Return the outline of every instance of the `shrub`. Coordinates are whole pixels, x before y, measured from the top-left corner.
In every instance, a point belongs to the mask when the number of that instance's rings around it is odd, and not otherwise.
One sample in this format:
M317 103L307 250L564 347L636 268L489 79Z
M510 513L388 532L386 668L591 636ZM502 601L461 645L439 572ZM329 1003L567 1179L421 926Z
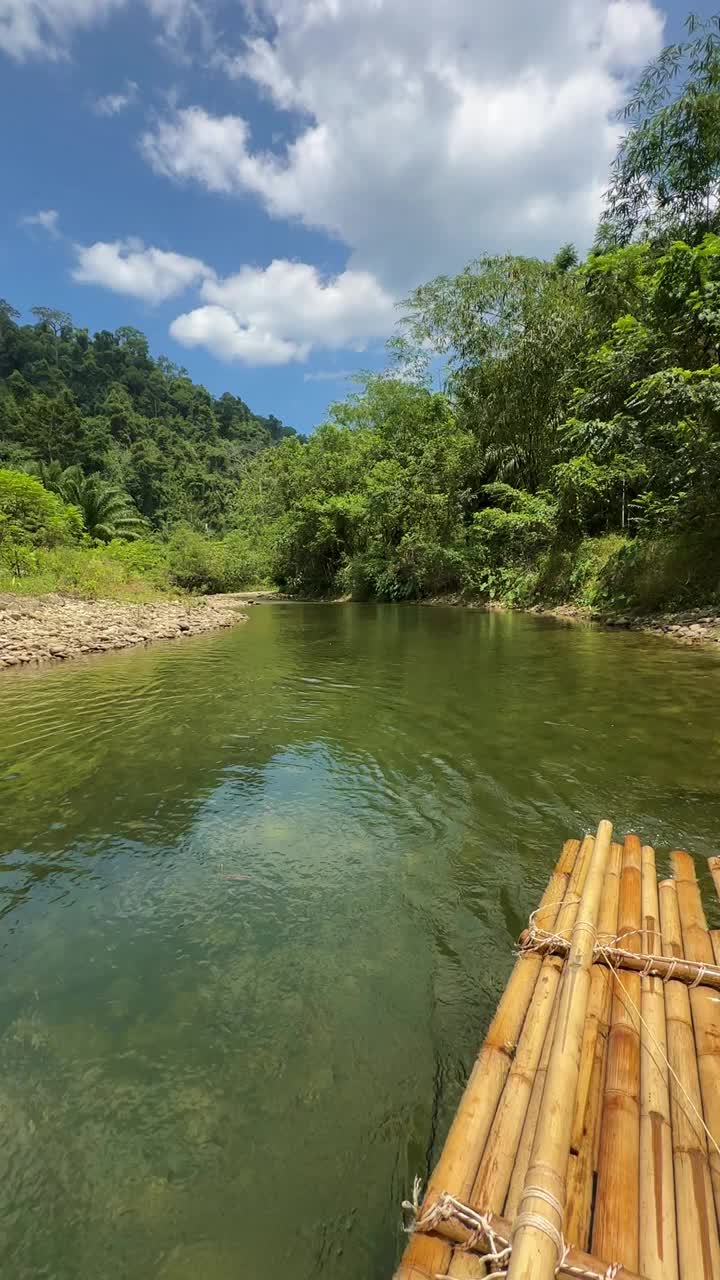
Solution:
M219 543L208 538L187 525L177 525L172 532L167 545L168 562L171 581L189 591L202 592L222 591L224 581L223 558Z
M55 494L50 492L34 477L21 472L0 468L0 548L12 544L50 547L78 540L82 533L82 519L76 508L65 503Z
M127 574L142 577L152 586L158 589L169 588L170 578L167 549L161 542L148 539L140 539L130 542L123 539L113 539L102 548L103 555L108 559L116 562L123 567Z
M252 544L245 534L238 530L231 531L223 540L213 540L185 525L177 525L172 533L166 548L167 563L171 581L186 590L203 593L239 590L266 580L270 574L266 555Z
M86 598L102 598L123 599L141 602L158 596L158 585L108 553L105 547L66 546L51 548L23 548L22 575L15 574L12 566L0 562L0 590L11 590L19 594L40 595L52 592Z
M651 611L674 607L681 608L695 603L709 603L720 598L720 538L711 539L702 534L684 534L662 538L640 538L624 541L607 560L598 576L598 600L611 607Z

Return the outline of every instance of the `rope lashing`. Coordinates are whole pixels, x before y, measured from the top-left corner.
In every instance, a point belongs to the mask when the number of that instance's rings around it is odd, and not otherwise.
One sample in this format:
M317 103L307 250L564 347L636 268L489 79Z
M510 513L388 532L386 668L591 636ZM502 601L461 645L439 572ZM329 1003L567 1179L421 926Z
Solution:
M691 990L704 983L720 988L720 966L698 962L679 957L669 957L657 954L632 952L617 945L630 934L646 933L646 930L629 930L617 935L599 935L593 925L580 920L574 927L594 934L594 960L602 959L610 968L613 960L622 968L638 973L642 977L656 976L663 982L681 979ZM570 941L567 935L561 931L548 931L535 924L536 912L531 913L527 929L522 935L516 950L521 955L543 951L563 956L570 950ZM681 966L681 971L676 979L677 966Z
M455 1221L468 1233L464 1242L453 1244L458 1252L471 1251L478 1254L479 1261L495 1268L485 1280L505 1280L513 1248L512 1239L521 1223L535 1228L551 1236L558 1250L558 1259L555 1274L578 1280L615 1280L622 1270L622 1263L614 1262L601 1270L587 1267L571 1261L572 1248L554 1226L538 1214L522 1214L515 1220L510 1239L493 1227L492 1216L474 1210L448 1193L442 1193L421 1215L420 1202L422 1185L418 1177L414 1180L412 1201L403 1201L403 1209L411 1215L411 1222L403 1228L408 1234L433 1232L441 1223ZM545 1201L562 1217L562 1210L556 1198L541 1188L528 1188L526 1194ZM435 1280L451 1280L446 1274L437 1276ZM486 1252L478 1252L482 1246Z

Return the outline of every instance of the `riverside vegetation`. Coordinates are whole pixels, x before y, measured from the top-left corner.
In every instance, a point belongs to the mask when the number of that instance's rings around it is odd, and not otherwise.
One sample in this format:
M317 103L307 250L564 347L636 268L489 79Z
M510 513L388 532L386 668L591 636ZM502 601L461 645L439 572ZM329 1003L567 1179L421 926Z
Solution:
M720 17L702 23L690 17L685 41L669 47L646 69L626 109L627 129L610 175L604 214L586 261L568 244L549 261L510 255L482 257L457 276L434 279L406 298L386 373L367 376L307 440L270 419L258 419L234 396L212 397L167 360L151 360L143 336L131 329L89 336L58 314L38 307L35 326L21 326L7 305L2 316L0 436L0 584L34 591L61 581L67 589L95 593L167 589L224 590L270 580L297 594L402 600L448 593L523 606L567 602L604 610L656 610L717 603L720 579ZM432 389L441 369L444 389Z

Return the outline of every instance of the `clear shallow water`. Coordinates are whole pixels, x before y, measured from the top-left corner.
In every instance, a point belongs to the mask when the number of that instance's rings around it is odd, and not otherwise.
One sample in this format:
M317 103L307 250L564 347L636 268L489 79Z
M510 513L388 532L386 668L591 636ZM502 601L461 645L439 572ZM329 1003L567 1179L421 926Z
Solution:
M0 1268L15 1280L331 1280L386 1280L399 1247L398 1202L436 1155L486 1023L512 963L511 947L543 887L562 840L607 816L638 829L661 849L685 845L699 855L717 851L720 834L720 663L715 656L628 634L608 634L529 617L436 609L296 606L256 607L247 626L190 641L0 678L0 1132Z

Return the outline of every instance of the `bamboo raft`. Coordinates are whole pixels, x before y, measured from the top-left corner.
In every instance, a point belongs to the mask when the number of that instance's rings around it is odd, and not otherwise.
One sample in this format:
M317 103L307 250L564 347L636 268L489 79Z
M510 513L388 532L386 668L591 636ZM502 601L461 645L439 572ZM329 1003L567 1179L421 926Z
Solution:
M394 1280L479 1279L548 1280L555 1275L583 1280L720 1280L720 930L708 930L692 856L678 850L671 855L673 878L657 882L654 850L629 834L622 844L613 842L611 823L602 821L595 837L567 841L539 906L520 940L518 957L470 1077L443 1150L421 1203L418 1184L411 1205L408 1243ZM720 857L708 861L720 897Z

